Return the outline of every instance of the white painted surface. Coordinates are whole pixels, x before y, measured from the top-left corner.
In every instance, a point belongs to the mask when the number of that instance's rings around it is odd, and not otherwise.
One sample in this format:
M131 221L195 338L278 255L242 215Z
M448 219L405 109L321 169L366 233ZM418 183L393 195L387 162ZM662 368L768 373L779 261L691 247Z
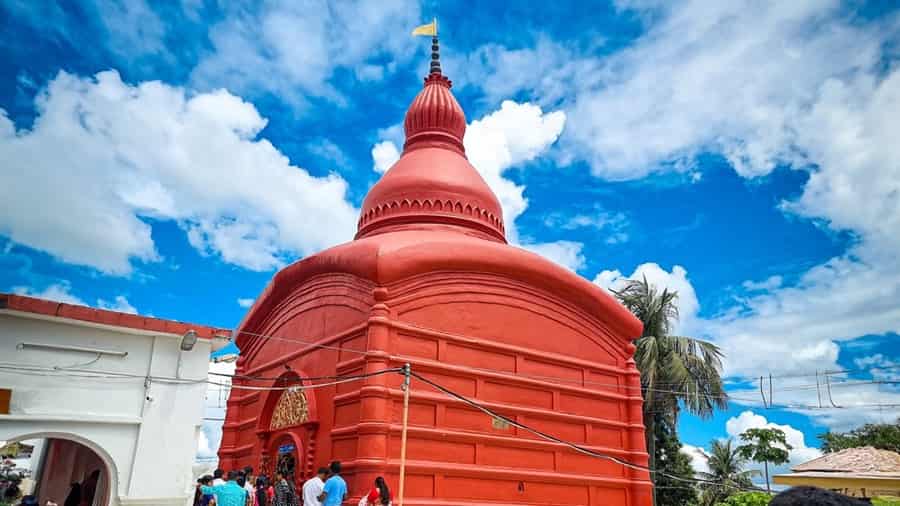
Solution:
M110 496L112 505L141 504L187 504L193 495L192 467L196 450L196 432L202 421L210 347L209 340L199 339L191 352L180 352L180 335L144 332L47 317L36 318L26 313L0 310L0 388L12 388L11 414L0 416L0 441L56 437L76 440L94 449L113 471ZM101 356L95 363L96 354L42 349L17 348L23 342L94 348L128 352L127 357ZM192 380L197 382L175 384L152 379L145 389L145 376ZM137 377L78 377L88 374L80 371L90 371L106 375L125 374ZM13 372L7 367L31 367L41 370ZM53 371L54 366L68 369Z

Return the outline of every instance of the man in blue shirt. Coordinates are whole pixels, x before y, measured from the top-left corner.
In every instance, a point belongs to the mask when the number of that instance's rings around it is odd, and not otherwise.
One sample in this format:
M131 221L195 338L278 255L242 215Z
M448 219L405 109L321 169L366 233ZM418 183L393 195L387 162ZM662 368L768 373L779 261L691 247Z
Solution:
M339 461L335 461L330 464L331 476L325 483L322 494L318 498L321 502L323 506L340 506L346 497L347 493L347 487L346 483L340 475L341 469L341 465Z
M229 471L227 475L227 481L225 484L213 486L201 486L201 490L203 494L212 494L216 496L216 502L217 506L246 506L248 497L247 491L236 482L237 476L237 472L233 471Z

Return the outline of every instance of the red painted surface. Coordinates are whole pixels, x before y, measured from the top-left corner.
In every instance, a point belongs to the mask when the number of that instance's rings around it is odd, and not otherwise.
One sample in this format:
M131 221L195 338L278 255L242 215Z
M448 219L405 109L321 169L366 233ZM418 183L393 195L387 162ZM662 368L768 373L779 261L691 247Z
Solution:
M465 117L444 77L433 73L408 111L405 124L407 138L402 157L371 190L363 205L356 239L294 263L276 275L239 328L238 374L275 377L289 369L305 377L371 372L410 363L414 371L529 426L640 465L646 465L638 372L634 366L632 340L640 335L641 324L608 294L590 282L534 254L506 244L499 202L463 153ZM410 400L406 505L649 505L650 485L647 472L581 454L514 428L496 428L490 417L413 380ZM368 490L376 476L383 475L397 492L402 405L401 376L384 375L307 392L310 419L300 426L268 431L272 408L281 392L234 390L229 402L220 455L223 468L271 463L278 442L287 436L298 443L304 478L333 459L342 460L353 498ZM273 385L274 381L244 380L236 384Z
M0 310L16 311L116 327L182 335L189 330L194 330L200 338L210 339L216 335L227 336L231 334L230 330L176 321L64 303L26 296L13 294L0 293Z

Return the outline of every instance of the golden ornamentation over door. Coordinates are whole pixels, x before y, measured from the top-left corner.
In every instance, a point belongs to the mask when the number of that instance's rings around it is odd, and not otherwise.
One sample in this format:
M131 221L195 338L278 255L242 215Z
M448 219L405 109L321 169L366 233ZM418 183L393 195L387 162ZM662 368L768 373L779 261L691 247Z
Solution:
M270 424L270 430L299 425L306 422L309 416L306 396L303 390L293 388L284 391L277 402L273 412Z

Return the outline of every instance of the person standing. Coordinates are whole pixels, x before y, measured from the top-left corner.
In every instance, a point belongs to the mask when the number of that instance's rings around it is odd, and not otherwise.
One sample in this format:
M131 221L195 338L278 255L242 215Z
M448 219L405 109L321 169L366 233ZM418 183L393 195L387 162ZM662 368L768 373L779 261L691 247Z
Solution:
M223 469L219 468L214 470L213 477L212 486L224 485L227 482L223 478L225 474Z
M302 488L302 497L304 506L322 506L322 504L318 498L322 493L325 484L325 480L328 478L329 472L328 468L322 467L318 469L317 474L305 482Z
M227 476L227 481L224 485L210 486L201 485L201 491L205 494L211 494L215 495L217 506L246 506L247 500L247 492L243 487L237 484L238 473L235 471L230 471Z
M392 502L392 495L383 477L380 476L375 479L374 487L366 497L366 504L372 506L391 506Z
M325 483L322 494L318 498L321 502L323 506L340 506L343 502L348 492L346 483L340 475L341 469L341 465L339 461L335 461L330 464L330 469L331 475Z
M256 506L269 506L270 502L268 494L268 478L264 475L260 475L256 478L255 489Z
M255 482L253 474L253 470L252 466L247 466L243 468L245 479L244 487L248 494L248 499L247 506L256 506L256 491Z
M282 470L276 471L276 481L274 485L275 491L273 506L298 506L297 499L294 488L287 480L283 472Z
M213 497L211 494L204 494L201 489L202 486L210 486L213 478L209 475L205 475L198 478L195 493L193 506L208 506Z

